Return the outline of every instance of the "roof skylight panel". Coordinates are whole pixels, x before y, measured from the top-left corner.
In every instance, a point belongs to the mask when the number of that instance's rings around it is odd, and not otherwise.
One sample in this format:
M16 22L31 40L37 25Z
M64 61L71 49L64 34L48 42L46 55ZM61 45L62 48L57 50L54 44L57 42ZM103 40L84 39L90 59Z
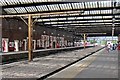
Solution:
M90 19L88 22L95 22L95 20L91 21Z
M104 7L104 1L99 1L99 7Z
M0 5L5 6L3 5L7 5L5 1L6 0L0 0Z
M76 18L74 17L69 17L68 20L74 20Z
M104 7L111 7L112 5L111 6L111 1L104 1L103 5L104 3Z
M64 10L68 9L72 9L71 4L70 6L70 2L69 4L59 4L61 9Z
M120 20L114 20L116 21L120 21Z
M88 2L87 4L88 8L93 8L92 3L94 2Z
M16 7L15 10L19 13L26 13L27 12L24 7Z
M86 8L84 6L84 2L82 2L80 7L83 9Z
M85 11L84 13L85 15L89 15L89 11Z
M120 15L115 15L115 18L120 18Z
M116 24L120 24L120 23L114 23Z
M62 1L64 0L47 0L47 2L53 2Z
M109 10L109 13L112 13L112 10Z
M62 25L51 25L54 26L64 26Z
M52 24L49 22L45 22L47 23L43 23L46 24Z
M59 4L61 10L64 10L64 4Z
M101 16L97 16L98 19L101 19L103 17Z
M43 19L43 21L50 21L50 19Z
M103 10L101 10L101 14L105 14L105 11Z
M51 22L51 24L57 24L59 22Z
M49 10L60 10L59 5L58 7L58 3L57 5L48 5Z
M88 21L80 21L80 23L83 23Z
M103 20L96 20L96 22L103 22Z
M72 21L67 21L64 23L72 23Z
M81 25L79 24L69 24L72 25Z
M49 20L54 21L59 20L56 18L52 18Z
M112 20L104 20L104 22L112 22Z
M32 12L32 8L30 7L25 7L28 12Z
M84 17L84 19L92 19L91 15L90 17Z
M78 17L75 19L83 19L83 17Z
M33 2L37 3L41 1L39 0L33 0Z
M73 23L80 23L80 21L73 21Z
M98 5L97 1L92 3L94 8L98 8Z
M103 16L103 18L112 18L112 16Z
M91 9L90 14L94 14L94 11L92 10Z
M120 0L114 0L117 2L116 5L117 7L120 6Z
M41 15L41 17L49 17L49 15Z
M100 14L100 10L96 10L95 12L96 14Z
M41 19L36 20L39 22L40 22L44 21Z
M6 0L6 2L10 5L20 4L18 0Z
M32 0L19 0L22 4L29 3L33 3Z
M88 3L90 2L85 2L85 7L88 8L89 8Z
M110 1L106 1L107 7L112 7L112 2Z
M67 16L69 14L60 14L60 16Z
M8 5L9 5L13 4L11 0L5 0Z
M63 22L57 22L60 24L65 23Z
M77 14L69 14L70 16L79 15L79 13L75 13Z
M41 5L43 6L36 6L39 11L48 11L48 9L46 5Z
M106 24L111 24L112 25L114 23L103 23Z
M99 18L96 16L91 17L94 19L95 19Z
M34 12L38 10L33 6L29 7L24 7L26 8L28 12Z
M58 18L58 20L66 20L66 18Z
M112 13L112 10L102 10L103 15L104 14L108 14Z
M58 14L54 15L50 15L50 17L59 16Z
M5 12L12 13L16 13L15 9L13 8L7 8L3 10L7 11Z
M80 8L80 4L82 3L72 3L73 9L79 9Z

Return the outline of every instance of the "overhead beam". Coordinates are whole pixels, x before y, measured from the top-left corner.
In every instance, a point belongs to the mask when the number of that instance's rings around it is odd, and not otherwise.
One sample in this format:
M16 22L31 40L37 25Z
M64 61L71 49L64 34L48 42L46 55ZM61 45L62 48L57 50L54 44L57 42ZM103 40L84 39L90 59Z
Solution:
M72 20L74 19L69 20L71 19L67 20L54 20L46 21L42 21L39 23L48 22L59 22L72 21L88 21L101 20L112 20L112 18L105 18L101 19L103 18L99 18L97 19L76 19ZM116 20L120 20L120 18L116 18ZM71 18L71 17L72 16L68 17ZM52 17L52 19L53 19L53 18ZM39 21L38 20L38 22L39 22Z
M86 24L97 23L95 24L99 23L97 24L102 23L112 23L112 21L107 21L109 22L77 22L65 23L53 23L48 25L53 25L58 24L56 25L60 24L58 25L69 24ZM115 23L120 23L120 21L116 21ZM66 20L66 22L67 22L67 21ZM39 22L38 21L38 23L39 23Z
M111 24L93 24L95 25L91 24L93 25L88 25L87 23L83 25L82 25L79 23L77 23L81 25L78 25L74 23L76 25L68 25L70 26L59 24L53 24L55 25L59 25L57 26L51 26L54 27L66 27L79 26L99 26L97 27L104 26L111 27L113 25ZM116 24L115 26L117 27L118 26L119 28L120 24ZM39 22L38 24L40 25ZM50 26L49 24L48 26Z
M96 16L113 16L113 14L111 13L109 14L94 14L82 15L84 14L80 15L73 15L69 16L71 15L65 16L55 16L45 17L37 18L39 19L43 19L56 18L62 18L75 17L83 17ZM116 15L120 15L120 13L116 13L115 15L118 16ZM63 12L63 14L64 14L64 13ZM58 15L59 15L59 14L58 13Z

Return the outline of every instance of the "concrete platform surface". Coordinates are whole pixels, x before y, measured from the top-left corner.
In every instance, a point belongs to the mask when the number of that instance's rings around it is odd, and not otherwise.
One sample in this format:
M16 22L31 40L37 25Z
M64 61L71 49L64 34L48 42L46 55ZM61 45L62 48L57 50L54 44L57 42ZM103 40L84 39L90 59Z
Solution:
M51 72L56 70L57 69L62 67L68 64L69 64L74 61L81 58L86 55L91 53L92 52L97 50L103 47L99 46L96 46L98 47L93 47L89 48L76 50L72 51L63 52L55 54L50 55L45 57L35 58L33 61L33 62L24 61L16 62L8 64L2 65L2 77L5 78L39 78Z
M73 65L72 65L69 67L49 77L48 78L47 80L57 79L60 80L60 79L63 80L72 80L70 79L74 80L72 79L77 80L75 79L81 80L79 79L83 80L81 79L85 80L83 79L87 80L92 79L90 80L94 79L92 80L99 78L98 80L101 78L106 78L106 80L113 80L118 78L118 52L116 51L112 51L108 53L104 48L103 50L101 50L98 52L94 54L89 57L85 58L84 60L80 61Z

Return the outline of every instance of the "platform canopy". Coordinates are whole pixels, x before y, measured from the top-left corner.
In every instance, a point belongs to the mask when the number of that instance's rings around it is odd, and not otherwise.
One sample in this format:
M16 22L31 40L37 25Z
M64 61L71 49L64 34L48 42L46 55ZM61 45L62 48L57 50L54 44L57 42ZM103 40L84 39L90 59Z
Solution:
M45 15L33 16L33 17L38 25L52 28L56 28L65 30L73 33L74 34L79 36L80 35L86 33L91 36L95 36L104 35L111 36L112 34L112 29L116 30L115 31L114 35L116 35L120 34L120 0L105 0L107 1L101 0L85 0L82 2L83 0L80 0L80 2L77 2L77 0L73 1L75 2L70 2L70 0L0 0L0 4L2 7L2 15L16 15L27 14L48 13L52 13L54 14ZM24 16L23 18L25 19L29 18ZM86 1L88 2L85 2Z

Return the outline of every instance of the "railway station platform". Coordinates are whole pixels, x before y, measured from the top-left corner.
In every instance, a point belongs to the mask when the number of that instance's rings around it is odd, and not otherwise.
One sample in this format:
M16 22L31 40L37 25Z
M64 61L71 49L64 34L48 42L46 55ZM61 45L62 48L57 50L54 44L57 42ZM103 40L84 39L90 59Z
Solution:
M98 50L104 48L101 46L95 46L97 47L92 47L84 49L80 49L72 51L62 52L56 54L52 54L48 56L37 58L33 58L35 59L31 62L26 61L28 60L16 62L2 65L2 74L3 80L7 78L13 79L11 78L17 78L17 80L20 78L24 78L25 80L29 78L33 79L31 80L41 78L44 76L54 72L55 71L61 68L62 68L67 65L72 63L73 62L77 61L77 60L82 58Z
M0 27L0 55L2 70L2 80L54 80L65 79L63 80L71 79L75 80L76 79L80 80L84 79L91 80L102 78L102 80L118 80L119 70L118 64L119 60L117 50L111 51L108 53L105 47L114 49L116 48L120 51L120 0L63 0L1 0L0 3L1 8L0 21L1 22Z
M60 72L53 75L46 80L49 80L56 79L59 80L72 80L70 79L75 80L100 80L98 79L103 80L118 80L118 52L116 51L110 51L109 53L104 49L102 50L101 50L98 52L86 58L81 61L80 61L69 67L61 71Z

